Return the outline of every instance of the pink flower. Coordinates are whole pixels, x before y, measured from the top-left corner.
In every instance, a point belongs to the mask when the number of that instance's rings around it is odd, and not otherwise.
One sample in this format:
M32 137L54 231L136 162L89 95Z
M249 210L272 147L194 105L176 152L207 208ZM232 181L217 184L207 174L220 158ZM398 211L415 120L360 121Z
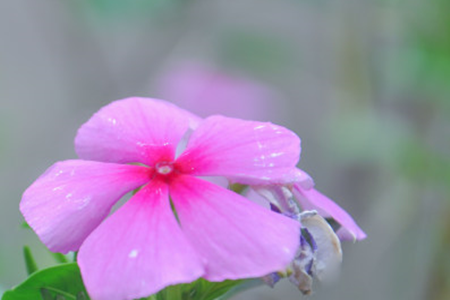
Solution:
M79 250L78 261L87 290L94 300L134 299L150 295L169 285L194 281L200 277L214 281L262 276L285 268L293 259L299 245L300 223L266 209L231 191L200 178L197 176L224 176L234 181L249 185L286 184L301 180L302 174L295 168L300 152L300 141L294 133L282 127L271 124L213 116L203 120L167 102L142 98L129 98L108 104L79 129L75 142L79 160L62 161L52 166L25 191L20 206L21 212L42 241L53 251L65 253ZM115 203L127 193L137 188L141 189L111 216L107 217ZM176 210L176 217L171 208L171 201Z
M203 117L215 114L221 114L226 116L256 120L267 120L272 119L283 112L283 101L275 91L260 83L249 78L224 71L217 68L208 67L198 63L184 63L177 67L170 69L162 76L157 88L164 99L169 99L181 107L186 107Z

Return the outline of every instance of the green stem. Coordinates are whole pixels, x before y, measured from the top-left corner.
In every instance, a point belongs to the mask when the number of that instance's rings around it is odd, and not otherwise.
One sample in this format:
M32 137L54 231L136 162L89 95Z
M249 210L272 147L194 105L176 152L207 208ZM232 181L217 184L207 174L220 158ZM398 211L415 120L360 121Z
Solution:
M60 253L53 253L52 251L52 254L53 258L57 261L55 262L62 263L67 263L69 262L65 255L64 255Z
M30 249L28 246L24 246L23 249L23 253L25 261L27 271L28 275L30 275L38 270L37 264L36 263L34 259Z

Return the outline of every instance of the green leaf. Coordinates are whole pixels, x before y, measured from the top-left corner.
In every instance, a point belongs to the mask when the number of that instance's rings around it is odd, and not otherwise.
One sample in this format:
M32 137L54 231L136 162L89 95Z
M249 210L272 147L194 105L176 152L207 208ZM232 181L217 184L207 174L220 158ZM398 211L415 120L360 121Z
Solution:
M247 282L247 280L228 280L220 282L210 282L204 279L200 279L192 283L169 286L156 294L144 299L149 300L205 300L228 299L227 294L237 287Z
M52 293L49 290L45 289L41 289L41 291L40 289L41 295L43 299L44 300L54 300Z
M24 246L23 249L23 253L26 267L27 271L27 274L30 275L38 270L38 268L30 249L28 246Z
M79 292L77 295L76 300L87 300L88 298L84 292Z
M245 281L243 280L227 280L220 282L209 282L205 280L201 280L203 281L203 293L198 295L200 297L195 299L202 300L214 300L224 295L232 289L241 284Z
M257 279L253 279L241 280L240 283L228 289L228 290L225 294L215 299L218 300L223 300L230 299L235 295L250 289L264 285L264 282L259 278L255 278Z
M34 273L22 283L11 290L5 292L1 300L45 300L50 299L47 292L42 291L47 290L54 299L64 299L68 300L89 299L80 297L80 293L87 294L83 284L78 266L76 263L69 263L67 264L63 264L38 271Z

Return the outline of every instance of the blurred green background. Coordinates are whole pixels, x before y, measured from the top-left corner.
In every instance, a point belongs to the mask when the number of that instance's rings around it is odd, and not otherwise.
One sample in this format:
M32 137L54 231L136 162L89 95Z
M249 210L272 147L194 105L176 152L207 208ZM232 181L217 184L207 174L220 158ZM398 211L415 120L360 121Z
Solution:
M175 95L173 100L186 108L197 111L182 97L203 83L190 83L179 90L178 68L195 65L233 79L219 89L208 92L223 102L229 90L240 96L230 96L231 106L237 114L253 99L252 117L271 121L287 126L297 132L302 139L302 159L300 166L315 178L317 188L334 199L351 213L368 235L368 239L355 244L345 243L343 268L339 281L330 286L317 285L312 299L396 299L450 299L450 0L176 0L0 0L0 291L20 282L26 277L21 251L23 244L32 245L43 266L53 263L34 233L20 228L22 220L18 207L22 192L53 162L74 157L73 141L77 128L102 106L113 100L133 95L164 97ZM264 287L237 296L239 300L300 299L300 293L287 282L282 282L274 290ZM240 89L249 82L258 88L258 94L251 88ZM208 105L216 105L213 98Z

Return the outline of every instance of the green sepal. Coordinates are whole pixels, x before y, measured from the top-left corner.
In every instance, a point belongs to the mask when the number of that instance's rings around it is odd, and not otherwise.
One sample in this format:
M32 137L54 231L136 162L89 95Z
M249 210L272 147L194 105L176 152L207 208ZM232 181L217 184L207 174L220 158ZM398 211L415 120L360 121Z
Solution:
M28 229L32 230L32 229L26 221L25 221L19 226L24 229Z
M248 186L249 185L238 184L240 183L235 183L230 185L229 189L235 192L235 193L242 194L247 190Z
M62 264L35 272L27 279L22 283L14 288L4 293L2 300L45 300L50 299L48 295L51 295L52 299L63 300L58 295L63 297L67 300L88 299L87 297L83 298L77 295L81 294L88 295L82 281L80 271L76 263L69 263L67 264Z

